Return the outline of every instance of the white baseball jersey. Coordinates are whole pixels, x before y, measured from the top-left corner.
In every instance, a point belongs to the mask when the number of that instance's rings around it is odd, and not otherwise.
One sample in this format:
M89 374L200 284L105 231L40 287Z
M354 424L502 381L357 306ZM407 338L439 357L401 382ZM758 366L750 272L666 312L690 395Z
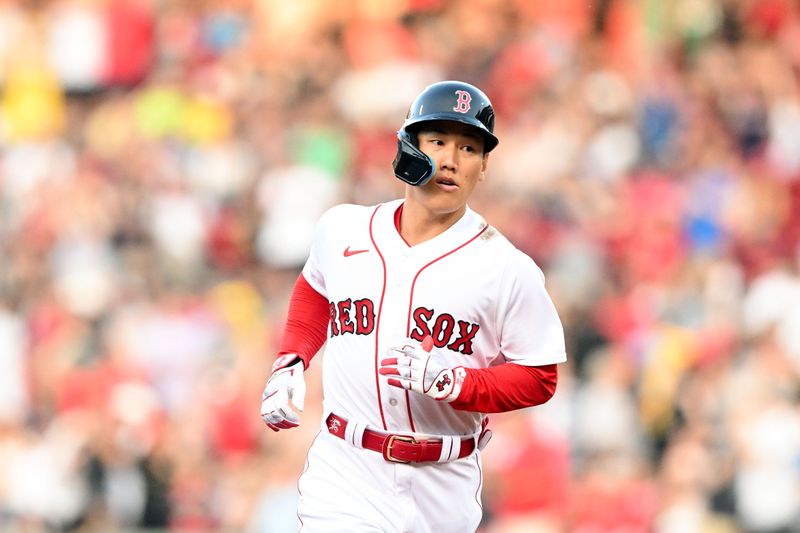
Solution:
M364 423L379 430L440 435L470 435L479 432L482 414L453 409L449 404L391 386L378 373L379 361L387 356L387 349L401 344L407 336L419 340L431 334L435 350L444 355L451 365L480 369L508 362L536 366L566 361L563 328L545 287L543 274L536 264L469 208L459 221L436 237L410 248L395 228L394 216L403 199L374 206L339 205L326 212L318 223L312 249L302 273L310 285L329 301L330 315L327 344L323 356L324 411Z

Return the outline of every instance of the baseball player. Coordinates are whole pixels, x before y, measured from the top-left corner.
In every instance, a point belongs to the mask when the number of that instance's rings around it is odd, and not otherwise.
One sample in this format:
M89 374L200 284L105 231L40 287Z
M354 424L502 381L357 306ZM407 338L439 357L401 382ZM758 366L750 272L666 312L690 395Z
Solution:
M446 81L427 86L415 99L398 134L398 152L393 164L395 175L406 183L404 198L374 206L339 205L320 218L309 257L293 291L280 351L262 397L261 417L275 431L299 425L305 390L303 374L313 356L327 340L322 363L324 413L320 431L309 450L306 467L298 482L300 532L475 532L482 517L480 452L492 434L486 427L486 413L501 412L543 404L555 393L558 364L566 360L563 327L545 287L543 274L535 264L466 204L475 187L485 179L489 154L499 144L494 132L494 112L488 97L477 88L464 82Z

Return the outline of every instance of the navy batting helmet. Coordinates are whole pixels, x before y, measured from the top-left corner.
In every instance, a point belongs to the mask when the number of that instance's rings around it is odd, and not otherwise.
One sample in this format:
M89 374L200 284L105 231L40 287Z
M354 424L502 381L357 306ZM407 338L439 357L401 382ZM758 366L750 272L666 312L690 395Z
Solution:
M416 134L424 123L434 121L451 121L463 123L472 126L480 132L484 139L484 152L487 153L496 147L499 141L493 133L494 127L494 110L487 96L477 87L461 81L443 81L428 86L416 97L409 110L403 126L397 133L398 145L397 154L393 162L394 172L399 179L412 185L423 185L429 181L434 173L434 165L430 157L419 149Z

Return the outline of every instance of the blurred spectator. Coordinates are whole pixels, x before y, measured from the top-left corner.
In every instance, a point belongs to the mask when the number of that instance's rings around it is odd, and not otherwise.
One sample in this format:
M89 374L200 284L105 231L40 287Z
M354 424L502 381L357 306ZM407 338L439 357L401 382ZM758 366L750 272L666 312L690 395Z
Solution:
M108 46L108 28L99 2L83 2L65 0L52 4L47 21L47 34L48 56L65 91L86 92L100 87L104 82L104 70L107 62Z
M27 332L23 320L0 302L0 426L17 426L23 424L30 408L30 397L27 380L26 355L28 348Z

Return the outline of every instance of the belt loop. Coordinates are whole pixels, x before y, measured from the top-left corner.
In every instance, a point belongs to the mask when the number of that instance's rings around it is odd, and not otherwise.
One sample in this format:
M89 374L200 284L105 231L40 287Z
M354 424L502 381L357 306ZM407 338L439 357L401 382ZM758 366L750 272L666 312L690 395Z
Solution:
M442 448L439 459L436 462L442 463L451 461L457 459L459 455L461 447L461 438L452 436L442 436Z
M363 435L366 428L365 424L351 420L349 420L345 429L344 440L355 447L363 449Z

